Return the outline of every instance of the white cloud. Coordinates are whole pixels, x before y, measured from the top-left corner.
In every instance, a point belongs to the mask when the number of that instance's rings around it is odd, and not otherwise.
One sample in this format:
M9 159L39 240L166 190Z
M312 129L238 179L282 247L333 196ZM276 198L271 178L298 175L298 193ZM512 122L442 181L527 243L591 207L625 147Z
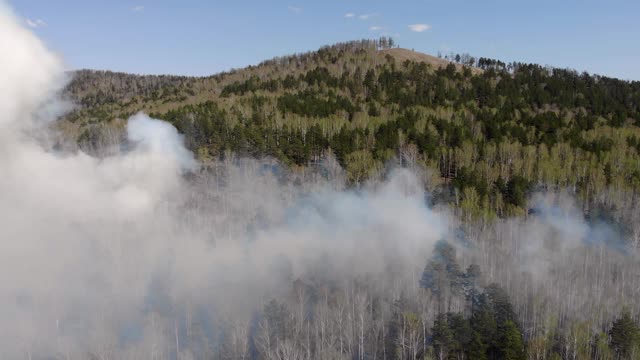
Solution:
M355 14L353 13L347 13L346 15L345 13L345 18L351 18L355 17Z
M412 32L424 32L431 29L432 28L431 25L427 24L413 24L408 26Z
M301 7L293 6L288 6L288 9L290 12L298 14L302 12L303 9Z
M36 28L46 27L47 25L47 23L41 19L31 20L33 19L26 19L26 24L30 27L35 29Z
M369 30L372 31L379 31L384 29L384 27L380 26L373 26L369 27Z
M361 20L367 20L373 17L375 17L379 15L376 13L370 13L368 14L362 14L357 17Z
M130 9L134 12L140 12L144 10L145 8L145 7L141 5L138 5L133 7Z

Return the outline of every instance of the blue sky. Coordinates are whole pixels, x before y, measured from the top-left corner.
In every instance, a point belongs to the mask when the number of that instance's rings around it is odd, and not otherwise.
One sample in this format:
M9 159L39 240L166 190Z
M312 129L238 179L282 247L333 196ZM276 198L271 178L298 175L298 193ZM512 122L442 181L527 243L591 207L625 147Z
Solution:
M640 0L528 0L466 0L330 0L320 1L286 0L231 0L14 0L9 2L19 16L54 50L62 54L70 67L104 69L140 73L162 73L205 75L253 64L275 56L316 49L323 45L341 41L390 35L403 47L432 54L450 51L495 58L507 61L517 60L577 69L625 79L640 80Z

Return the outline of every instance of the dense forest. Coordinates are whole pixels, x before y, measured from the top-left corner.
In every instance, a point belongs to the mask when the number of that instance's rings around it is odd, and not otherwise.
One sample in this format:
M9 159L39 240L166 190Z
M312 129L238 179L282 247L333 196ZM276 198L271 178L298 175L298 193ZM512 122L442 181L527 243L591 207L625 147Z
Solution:
M86 152L100 156L124 139L124 119L141 110L174 125L185 138L186 145L204 166L201 174L191 174L195 183L212 174L217 175L215 199L234 186L228 173L245 158L259 159L248 173L259 178L273 171L291 204L305 197L305 186L319 177L331 182L336 173L343 175L341 184L356 194L390 180L395 169L407 169L418 177L430 207L449 209L455 216L452 233L437 241L431 254L418 265L385 258L384 274L332 274L328 261L293 277L290 263L283 261L276 272L286 285L275 296L260 298L258 311L229 318L168 299L149 315L163 347L156 347L155 358L298 359L640 359L639 297L640 202L640 84L576 71L455 54L433 57L397 47L392 40L384 38L336 44L312 52L273 59L255 66L201 78L134 75L84 70L75 74L64 93L78 105L58 126ZM266 220L255 215L239 228L253 229ZM253 203L237 205L238 214L259 212ZM93 353L96 359L110 358L111 350ZM224 209L235 206L227 198Z
M273 157L296 168L310 167L331 151L348 173L349 180L355 185L376 176L395 158L400 166L417 165L438 171L431 180L434 185L444 185L451 202L464 205L477 216L511 216L525 213L527 192L540 188L570 189L584 200L585 209L599 202L598 195L606 191L635 191L640 184L640 129L637 122L640 117L640 84L562 69L553 69L532 64L510 63L464 55L449 56L460 62L396 61L397 53L406 56L407 50L389 47L387 41L361 41L326 47L315 52L271 60L252 68L200 79L172 77L138 77L121 74L80 72L69 88L83 108L72 115L86 121L107 120L128 115L125 109L145 109L157 117L169 121L187 136L189 147L203 159L219 158L229 151L241 156ZM89 146L99 140L92 126L87 126L78 137Z

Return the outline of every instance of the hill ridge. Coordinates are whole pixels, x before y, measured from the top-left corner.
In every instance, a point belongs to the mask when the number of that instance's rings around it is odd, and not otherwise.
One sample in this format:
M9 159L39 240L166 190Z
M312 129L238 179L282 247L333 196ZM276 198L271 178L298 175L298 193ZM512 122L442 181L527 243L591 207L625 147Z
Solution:
M345 169L350 182L356 185L380 174L388 162L428 169L434 176L428 180L433 186L443 188L444 199L483 216L504 216L525 211L528 191L536 187L571 188L588 204L599 201L598 195L613 188L621 194L630 191L635 195L640 185L640 82L630 82L568 70L461 55L451 61L404 49L381 45L381 41L364 40L323 47L316 51L274 58L254 66L201 78L160 76L136 77L113 73L80 72L68 89L68 95L81 106L64 120L62 128L88 152L114 140L105 139L104 128L122 128L122 120L141 110L172 123L186 138L188 146L204 162L225 156L230 151L243 156L275 158L295 168L302 168L332 153Z

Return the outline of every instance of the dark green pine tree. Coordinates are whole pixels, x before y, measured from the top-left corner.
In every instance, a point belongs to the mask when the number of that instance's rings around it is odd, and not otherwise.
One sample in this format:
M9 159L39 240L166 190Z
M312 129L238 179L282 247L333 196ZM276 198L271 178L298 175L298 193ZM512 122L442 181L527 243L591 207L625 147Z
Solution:
M451 358L460 359L464 357L465 353L465 349L467 349L472 339L472 330L468 319L465 319L461 312L456 314L449 314L448 319L449 327L453 335L453 341L449 357Z
M610 345L616 355L616 359L636 359L640 353L639 349L640 343L640 330L628 313L624 313L621 317L614 321L613 325L609 333L610 337Z
M452 331L449 326L448 321L446 314L440 313L436 319L433 326L432 331L433 336L432 341L434 353L436 359L447 359L449 353L454 346L454 335Z
M283 341L287 336L288 329L287 322L287 316L288 312L285 304L280 304L277 300L273 299L263 307L263 318L269 326L270 331L269 336L273 338L270 340L274 343L276 341Z
M485 337L479 331L473 330L471 335L471 339L466 349L467 358L477 360L487 360L488 358L487 354L489 346L485 341Z
M473 332L471 341L467 349L467 357L470 359L485 359L494 358L498 355L496 348L498 340L497 329L497 325L493 309L486 295L481 293L474 301L473 312L470 320L470 324Z
M526 359L526 355L521 332L513 321L507 320L501 328L500 349L501 359L506 360L522 360Z

